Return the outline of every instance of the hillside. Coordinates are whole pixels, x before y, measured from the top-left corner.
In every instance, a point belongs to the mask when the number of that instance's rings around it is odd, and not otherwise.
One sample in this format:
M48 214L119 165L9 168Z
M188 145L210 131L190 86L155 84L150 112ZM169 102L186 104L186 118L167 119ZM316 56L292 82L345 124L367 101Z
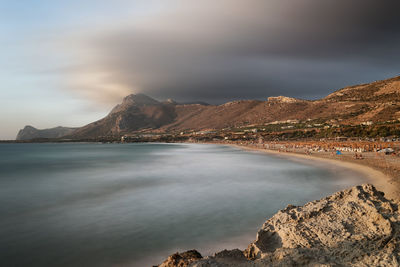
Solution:
M308 119L326 121L334 120L339 121L343 124L359 124L365 121L371 121L375 122L393 120L400 118L400 76L386 80L367 84L348 87L339 90L322 99L313 101L301 100L282 96L276 97L269 97L267 101L259 101L251 100L230 102L222 105L214 106L193 106L189 105L177 106L175 110L177 116L174 122L162 127L165 131L192 129L203 129L212 128L219 129L227 127L241 126L252 124L262 124L277 121L298 119L296 120L306 120Z
M71 133L66 133L68 138L94 138L108 136L119 136L139 131L175 132L189 130L219 129L257 124L260 125L276 121L295 120L305 121L310 120L317 120L321 122L335 121L340 124L356 125L367 121L378 122L383 122L400 118L400 76L385 80L343 88L319 100L302 100L283 96L269 97L266 101L254 100L243 100L230 102L220 105L210 105L203 103L180 104L172 100L160 102L143 94L129 95L104 118L80 128Z
M122 103L113 108L109 114L104 118L76 130L71 136L73 138L89 138L93 137L113 135L113 136L148 128L155 129L173 122L176 117L175 110L175 104L167 102L162 103L147 96L142 94L133 95L133 94L124 98Z

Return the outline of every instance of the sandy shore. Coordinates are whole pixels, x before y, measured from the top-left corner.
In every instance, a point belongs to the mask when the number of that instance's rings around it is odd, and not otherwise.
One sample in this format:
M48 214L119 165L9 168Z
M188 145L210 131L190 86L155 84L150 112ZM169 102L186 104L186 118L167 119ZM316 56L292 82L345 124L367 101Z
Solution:
M302 206L289 205L266 221L258 232L256 240L249 245L245 250L234 249L221 251L204 258L195 250L173 254L162 263L159 267L198 266L224 266L228 267L267 266L374 266L397 266L400 261L399 245L400 241L399 215L400 185L399 181L400 165L400 158L374 153L363 153L363 159L355 159L353 153L344 153L340 155L335 155L331 152L313 151L311 155L301 151L282 151L266 149L257 145L247 144L218 143L218 144L234 146L240 149L269 154L277 157L329 168L346 169L359 173L370 185L355 186L318 200L310 202Z
M284 158L294 159L311 160L315 162L321 162L333 165L342 168L348 168L361 174L366 178L367 182L372 184L380 191L384 192L387 198L393 199L399 201L400 199L400 184L398 175L397 164L392 164L387 162L383 162L382 158L377 156L373 153L368 154L366 153L363 154L368 157L364 160L354 160L352 154L338 156L332 155L327 152L316 152L310 155L291 152L284 152L256 147L247 145L231 144L227 144L246 150L257 151ZM400 159L398 159L396 163L400 164Z

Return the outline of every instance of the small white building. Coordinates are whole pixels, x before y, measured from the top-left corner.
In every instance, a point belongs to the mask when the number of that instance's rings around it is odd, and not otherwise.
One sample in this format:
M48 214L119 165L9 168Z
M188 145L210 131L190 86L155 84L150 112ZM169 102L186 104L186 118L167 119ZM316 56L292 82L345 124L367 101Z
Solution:
M361 125L369 126L374 124L373 123L372 121L371 121L365 121L367 122L362 122Z

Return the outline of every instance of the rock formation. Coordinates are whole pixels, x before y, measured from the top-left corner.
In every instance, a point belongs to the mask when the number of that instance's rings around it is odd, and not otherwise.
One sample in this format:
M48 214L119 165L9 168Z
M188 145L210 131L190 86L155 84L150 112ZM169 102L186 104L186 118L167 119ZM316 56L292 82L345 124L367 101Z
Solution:
M95 138L101 136L116 136L148 128L155 129L173 122L176 116L174 103L162 103L143 94L133 94L124 98L122 103L113 108L109 114L104 118L80 128L70 135L69 137L78 139L81 138Z
M76 128L61 127L61 126L53 128L45 129L40 130L28 125L21 129L18 133L16 139L17 140L22 140L43 139L50 139L59 138L68 134L72 133Z
M290 103L303 102L306 100L302 100L294 98L282 96L278 96L276 97L268 97L268 101L271 102Z
M378 191L371 185L367 184L339 192L320 200L308 203L303 206L294 206L290 205L267 220L259 231L256 240L244 251L236 250L219 252L212 256L191 262L186 265L160 265L164 266L263 266L400 266L400 219L399 204L385 198L383 193Z
M185 267L190 265L190 264L195 262L203 258L200 253L195 250L191 250L181 253L176 253L168 257L167 260L162 263L159 267L175 267L173 266L181 267Z

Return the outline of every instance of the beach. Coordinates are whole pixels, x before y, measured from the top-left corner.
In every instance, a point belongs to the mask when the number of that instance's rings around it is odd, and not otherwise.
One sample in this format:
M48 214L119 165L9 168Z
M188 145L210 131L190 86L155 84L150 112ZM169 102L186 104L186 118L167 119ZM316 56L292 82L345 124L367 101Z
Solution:
M332 151L290 151L279 149L265 149L263 145L247 144L231 144L230 146L257 153L265 153L284 160L341 171L351 171L361 174L366 184L355 186L350 188L299 206L289 203L285 209L280 210L266 221L257 232L256 239L245 250L235 249L226 249L204 257L197 250L192 250L171 255L159 267L191 266L195 267L206 266L327 266L365 266L398 266L400 257L399 248L400 241L399 206L399 185L398 181L399 165L398 157L373 152L358 154L357 159L352 152L343 152L338 155Z
M354 159L354 153L348 152L343 152L339 155L334 154L331 152L319 151L315 151L308 154L302 151L288 151L276 149L266 149L259 145L249 144L232 144L235 146L247 150L256 151L270 154L275 156L282 157L294 160L297 159L309 161L322 162L336 166L339 168L346 168L351 169L363 175L368 183L372 184L380 191L385 193L386 197L398 201L400 200L400 160L398 157L370 152L366 152L362 153L363 159Z
M256 231L266 219L289 204L301 205L343 189L366 182L362 176L353 172L287 160L266 154L253 152L226 145L145 143L138 144L55 143L31 144L2 144L0 151L0 210L2 215L0 222L0 250L2 254L2 264L8 266L26 266L149 266L160 263L168 254L197 247L206 256L222 249L245 248L255 237Z

